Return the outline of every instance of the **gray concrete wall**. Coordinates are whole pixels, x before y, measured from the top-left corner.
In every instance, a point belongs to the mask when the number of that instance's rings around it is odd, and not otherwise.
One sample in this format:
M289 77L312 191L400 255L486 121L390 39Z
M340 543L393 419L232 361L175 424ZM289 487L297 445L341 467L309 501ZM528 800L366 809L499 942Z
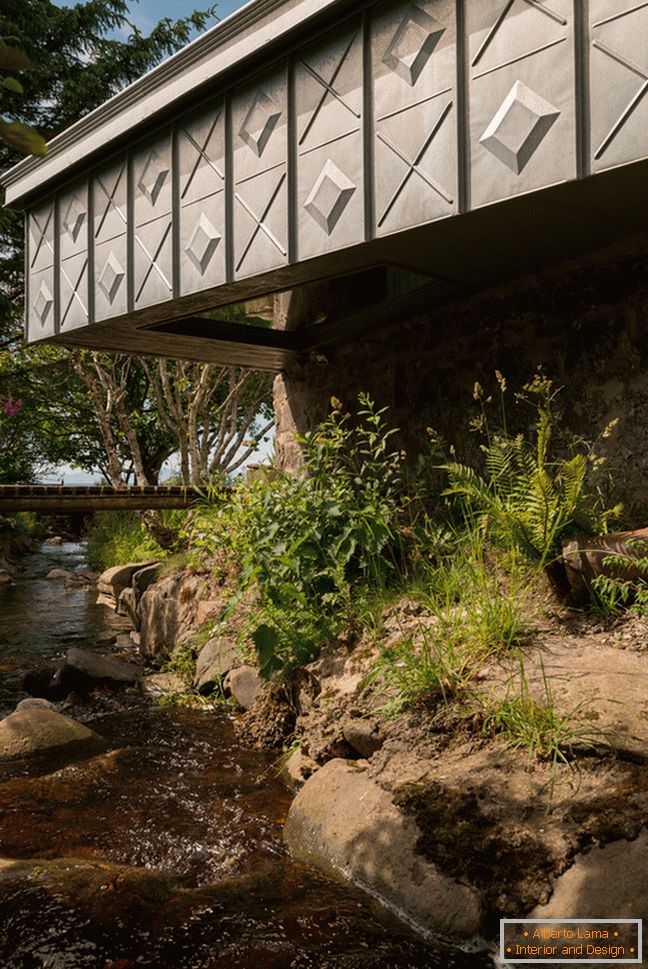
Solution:
M333 395L349 409L353 409L359 391L368 391L379 406L389 405L392 423L402 428L402 443L412 457L427 444L426 428L431 426L457 447L462 457L475 456L478 444L468 425L475 412L472 391L476 380L488 389L496 387L494 373L498 369L508 378L511 417L518 427L529 423L530 411L513 403L513 391L529 380L540 365L562 390L559 399L563 426L592 440L613 417L621 419L617 428L598 450L606 455L630 519L639 524L648 514L648 233L509 282L475 296L430 309L415 318L365 336L335 351L328 360L316 359L297 366L276 378L277 452L282 466L291 470L299 466L299 451L293 435L311 430L327 413ZM301 301L296 326L316 313L317 307L306 308ZM320 299L330 302L335 293L323 291Z

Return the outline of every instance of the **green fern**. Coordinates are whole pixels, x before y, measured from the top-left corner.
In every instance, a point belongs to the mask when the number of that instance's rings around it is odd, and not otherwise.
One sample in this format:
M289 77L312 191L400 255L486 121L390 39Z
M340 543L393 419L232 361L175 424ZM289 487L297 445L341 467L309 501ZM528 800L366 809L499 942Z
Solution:
M537 377L526 389L527 393L518 396L531 401L536 409L534 431L530 441L520 434L512 436L505 431L493 432L488 428L484 408L479 426L486 432L483 475L466 465L451 461L444 465L450 483L443 494L459 499L465 514L478 520L494 541L517 552L535 566L550 570L561 557L563 540L572 533L600 534L608 530L608 522L620 513L620 506L607 508L601 494L590 482L591 449L583 445L565 457L550 458L556 420L551 404L554 398L549 380ZM474 395L480 399L481 387Z

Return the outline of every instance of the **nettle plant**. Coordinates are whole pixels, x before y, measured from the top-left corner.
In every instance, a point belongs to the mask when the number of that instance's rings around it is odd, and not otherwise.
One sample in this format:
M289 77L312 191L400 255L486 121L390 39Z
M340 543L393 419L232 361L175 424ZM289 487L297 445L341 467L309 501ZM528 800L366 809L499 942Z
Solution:
M251 634L256 647L262 676L268 677L277 671L305 664L315 657L321 645L346 625L354 623L355 604L361 595L385 589L406 570L407 546L413 504L417 499L406 486L405 454L391 445L395 431L385 423L385 409L377 410L367 394L359 394L359 410L354 417L342 411L340 403L334 399L332 413L315 431L299 439L304 451L304 474L296 478L278 473L274 479L250 487L238 511L239 520L231 543L242 565L240 588L256 587L261 604Z

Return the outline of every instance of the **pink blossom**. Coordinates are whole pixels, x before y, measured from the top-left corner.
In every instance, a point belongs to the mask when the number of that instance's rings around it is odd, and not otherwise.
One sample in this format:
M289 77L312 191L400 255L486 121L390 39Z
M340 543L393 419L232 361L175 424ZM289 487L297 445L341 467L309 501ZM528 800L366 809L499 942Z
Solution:
M15 401L11 398L6 399L0 399L0 403L3 405L5 413L12 417L16 416L21 410L23 403L22 399Z

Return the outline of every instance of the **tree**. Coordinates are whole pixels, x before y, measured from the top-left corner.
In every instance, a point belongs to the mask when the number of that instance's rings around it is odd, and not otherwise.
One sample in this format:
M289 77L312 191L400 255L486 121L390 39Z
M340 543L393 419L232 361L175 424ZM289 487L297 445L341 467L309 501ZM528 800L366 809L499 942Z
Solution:
M25 399L21 425L30 432L24 443L34 467L45 459L52 463L72 463L87 470L99 470L113 483L156 481L165 459L179 450L183 479L188 483L230 472L242 463L272 423L269 407L270 383L267 376L205 365L82 352L71 353L54 347L25 347L21 345L23 240L21 216L0 208L0 348L12 349L11 381ZM4 0L0 17L0 36L12 37L12 44L23 52L21 82L3 90L12 99L12 113L21 124L34 127L48 139L77 120L187 41L194 28L203 28L213 13L213 7L178 21L162 20L146 38L127 18L126 0L89 0L72 8L59 8L47 0ZM0 169L19 160L15 146L0 143ZM130 30L125 42L110 32ZM7 392L0 367L0 396Z
M48 0L2 0L0 11L0 37L11 42L11 48L21 52L19 91L0 87L2 112L9 101L14 122L34 128L48 141L185 44L196 29L203 29L214 16L215 6L175 21L165 18L146 36L129 21L127 0L88 0L73 7L59 7ZM10 345L20 338L23 294L23 231L21 214L0 207L0 344ZM22 158L18 148L0 140L0 170L5 170ZM120 40L116 32L126 33L126 40Z

